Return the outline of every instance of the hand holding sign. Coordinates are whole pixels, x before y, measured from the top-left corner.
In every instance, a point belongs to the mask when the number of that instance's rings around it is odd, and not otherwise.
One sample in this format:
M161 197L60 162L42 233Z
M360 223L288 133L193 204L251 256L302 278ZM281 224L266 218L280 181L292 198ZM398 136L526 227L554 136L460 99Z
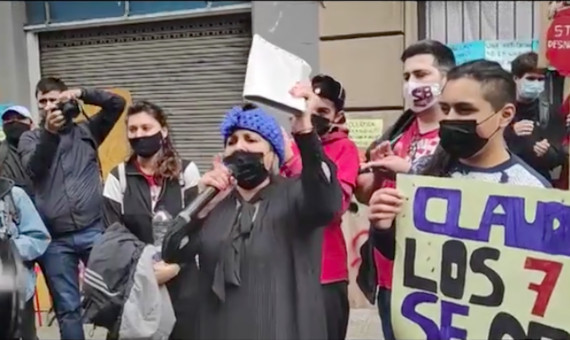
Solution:
M435 178L420 176L400 176L397 182L398 189L411 199L400 207L385 198L391 191L383 191L375 201L386 219L398 212L395 253L392 298L392 321L396 337L404 339L570 339L570 331L566 313L570 292L566 287L570 276L566 266L570 264L570 248L566 247L570 239L570 208L567 192L538 188L531 188L469 180Z
M389 229L392 225L396 217L401 211L404 197L397 189L393 188L385 187L374 192L369 203L369 219L374 227L383 230Z
M295 114L295 117L292 121L291 131L294 133L305 133L313 129L313 126L311 120L312 113L316 111L319 98L314 92L310 83L311 82L304 81L302 82L297 82L294 87L289 90L290 95L294 98L300 98L304 99L306 103L306 107L304 111L300 114Z

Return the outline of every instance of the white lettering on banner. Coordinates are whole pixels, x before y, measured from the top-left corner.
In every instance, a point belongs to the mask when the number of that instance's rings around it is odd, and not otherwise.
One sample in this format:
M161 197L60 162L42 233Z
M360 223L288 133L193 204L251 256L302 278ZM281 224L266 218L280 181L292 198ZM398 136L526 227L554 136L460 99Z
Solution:
M533 50L533 41L485 41L485 59L498 62L502 65L505 69L510 71L511 66L511 62L519 55Z
M566 24L559 24L554 26L554 36L557 38L567 37L570 36L570 25Z
M570 49L570 41L564 40L549 40L548 43L548 48L551 49Z

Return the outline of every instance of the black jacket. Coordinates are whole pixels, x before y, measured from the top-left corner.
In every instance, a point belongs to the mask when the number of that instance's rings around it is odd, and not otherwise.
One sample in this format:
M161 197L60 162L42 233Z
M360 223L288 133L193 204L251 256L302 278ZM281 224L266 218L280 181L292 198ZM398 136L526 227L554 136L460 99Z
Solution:
M30 178L26 172L22 163L16 146L9 143L8 143L7 139L0 144L0 176L13 180L15 185L23 189L33 201L34 196L33 193L33 185Z
M505 130L505 139L510 150L543 176L548 180L551 181L550 171L558 166L563 165L567 159L567 153L562 147L562 142L565 132L565 123L559 114L553 112L553 108L548 109L548 104L538 99L529 103L517 102L516 114L512 122ZM527 136L519 136L515 134L513 125L522 120L529 120L534 122L535 126L531 135ZM538 157L534 151L534 144L546 138L551 146L545 155ZM542 104L546 106L541 108Z
M34 185L35 201L38 210L52 236L82 229L91 225L102 218L102 194L101 171L98 160L97 149L109 134L125 108L126 103L123 98L110 92L93 89L85 89L80 99L86 104L98 106L102 109L87 121L75 124L69 133L62 134L53 134L42 128L26 132L22 136L18 146L22 162Z

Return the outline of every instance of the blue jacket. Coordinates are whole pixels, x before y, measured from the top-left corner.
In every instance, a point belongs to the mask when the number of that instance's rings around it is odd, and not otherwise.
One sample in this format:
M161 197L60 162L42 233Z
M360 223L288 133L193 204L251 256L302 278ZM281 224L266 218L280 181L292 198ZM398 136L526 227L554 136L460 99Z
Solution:
M23 261L27 263L26 267L27 273L25 291L26 302L33 297L36 283L36 276L33 266L30 262L41 256L46 250L51 240L49 233L40 216L29 197L22 188L13 186L13 182L2 178L0 181L1 192L0 197L5 198L11 191L14 208L10 209L6 200L0 201L0 212L4 213L2 220L8 224L8 232L16 247ZM17 216L9 216L15 212Z

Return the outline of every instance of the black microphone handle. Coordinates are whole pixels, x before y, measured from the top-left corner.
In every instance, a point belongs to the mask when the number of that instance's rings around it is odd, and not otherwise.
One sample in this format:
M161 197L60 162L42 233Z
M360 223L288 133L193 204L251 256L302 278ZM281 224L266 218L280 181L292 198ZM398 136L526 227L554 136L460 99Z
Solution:
M177 219L181 218L187 223L209 203L219 192L218 188L208 186L185 208L178 214ZM237 166L233 164L225 164L231 176L237 172Z
M178 216L182 218L187 222L188 222L208 204L219 192L218 188L208 186L200 193L198 195L189 205L180 212Z

